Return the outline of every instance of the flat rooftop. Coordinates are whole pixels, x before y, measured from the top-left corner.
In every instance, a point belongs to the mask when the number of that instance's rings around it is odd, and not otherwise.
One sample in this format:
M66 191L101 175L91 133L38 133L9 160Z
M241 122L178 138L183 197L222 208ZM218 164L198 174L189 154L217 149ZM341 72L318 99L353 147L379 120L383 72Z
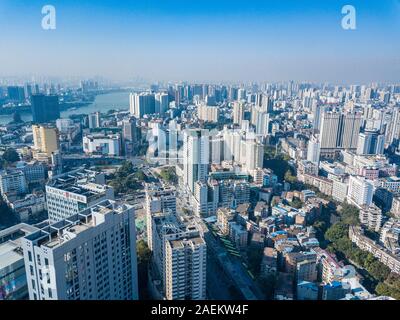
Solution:
M0 245L0 270L1 270L19 261L19 260L23 260L23 255L22 250L18 243L12 241L8 241Z
M106 200L79 213L50 225L46 226L38 231L27 236L25 238L33 242L35 246L44 246L50 248L55 248L70 240L75 236L95 226L96 226L93 217L94 214L98 214L105 215L114 213L119 214L124 212L129 209L133 208L133 206L123 204L119 204L114 201Z

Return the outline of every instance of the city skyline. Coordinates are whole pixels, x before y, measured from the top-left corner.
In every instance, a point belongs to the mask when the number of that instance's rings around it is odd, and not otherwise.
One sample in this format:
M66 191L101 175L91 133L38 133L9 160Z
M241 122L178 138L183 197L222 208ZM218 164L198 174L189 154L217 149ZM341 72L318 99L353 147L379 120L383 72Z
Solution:
M41 25L43 3L37 0L24 3L5 0L0 5L0 28L7 30L3 35L3 42L10 50L3 50L0 56L0 73L4 76L69 76L92 77L98 75L117 81L124 81L135 78L142 78L152 81L282 81L286 80L341 83L398 82L400 44L396 40L396 31L400 25L400 4L398 0L387 0L379 2L351 1L356 10L357 30L344 30L341 25L343 5L350 4L344 1L321 2L313 1L259 1L230 3L224 0L216 2L205 1L188 4L182 1L155 1L139 2L127 1L117 7L111 1L84 1L77 4L72 1L54 2L57 23L55 30L42 30Z
M103 1L85 0L42 1L2 0L0 6L1 49L0 54L0 300L130 300L136 314L156 316L224 315L247 316L256 299L263 311L273 309L281 313L287 309L270 307L274 301L316 301L343 301L400 300L400 41L400 0L365 1L359 0L243 0L191 1L185 0ZM181 300L197 302L186 306Z

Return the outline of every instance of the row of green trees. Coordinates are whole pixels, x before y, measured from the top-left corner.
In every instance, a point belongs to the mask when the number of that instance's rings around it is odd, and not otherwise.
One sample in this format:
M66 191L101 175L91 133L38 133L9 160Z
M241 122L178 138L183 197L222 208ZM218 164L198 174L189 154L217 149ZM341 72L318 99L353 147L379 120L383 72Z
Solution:
M377 294L390 296L400 300L400 277L390 272L390 268L382 263L370 253L359 249L349 238L348 234L349 230L349 226L356 226L360 223L358 219L359 211L356 207L344 203L339 213L339 221L332 225L325 233L325 237L330 243L327 249L340 257L345 258L356 264L359 267L365 269L372 278L376 285L375 290Z

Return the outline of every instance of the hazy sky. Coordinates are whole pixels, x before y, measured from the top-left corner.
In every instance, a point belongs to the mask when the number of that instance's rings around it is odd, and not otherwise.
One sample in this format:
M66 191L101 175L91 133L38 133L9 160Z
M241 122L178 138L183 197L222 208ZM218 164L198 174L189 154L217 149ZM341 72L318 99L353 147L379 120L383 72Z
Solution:
M22 75L79 76L88 77L98 75L114 79L125 79L142 77L153 80L198 80L266 81L296 80L341 82L400 81L400 0L220 0L128 0L118 1L82 0L0 0L0 76ZM347 31L341 28L341 8L347 4L353 4L357 10L357 30ZM49 3L56 7L57 30L46 31L41 28L41 7Z

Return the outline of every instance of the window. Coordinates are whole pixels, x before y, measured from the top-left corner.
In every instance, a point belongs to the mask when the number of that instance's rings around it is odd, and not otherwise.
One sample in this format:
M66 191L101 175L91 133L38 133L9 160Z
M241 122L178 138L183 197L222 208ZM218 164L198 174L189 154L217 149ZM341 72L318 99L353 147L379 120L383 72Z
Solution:
M32 286L33 290L36 290L35 282L32 278Z

